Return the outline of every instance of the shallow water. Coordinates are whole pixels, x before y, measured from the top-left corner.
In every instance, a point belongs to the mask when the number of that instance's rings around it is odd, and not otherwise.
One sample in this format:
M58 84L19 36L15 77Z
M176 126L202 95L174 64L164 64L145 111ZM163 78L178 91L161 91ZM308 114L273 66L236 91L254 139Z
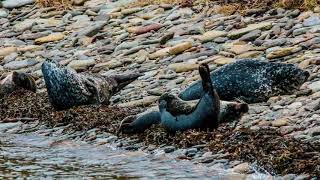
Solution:
M93 179L97 178L118 179L134 178L141 179L170 179L174 178L189 179L195 178L204 179L267 179L267 176L259 174L248 176L234 174L222 169L217 169L201 164L196 164L190 161L184 160L176 160L172 155L161 153L148 154L141 151L130 152L116 148L107 144L98 146L85 143L68 140L64 141L58 141L57 137L51 137L40 135L36 133L21 134L7 133L1 133L0 127L0 179L6 178L49 179Z

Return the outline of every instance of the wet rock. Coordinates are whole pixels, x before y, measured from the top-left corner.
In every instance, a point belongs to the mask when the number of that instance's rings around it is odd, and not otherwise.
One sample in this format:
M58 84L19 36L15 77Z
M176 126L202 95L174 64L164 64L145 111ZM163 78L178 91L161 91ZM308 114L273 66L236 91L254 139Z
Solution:
M196 155L198 151L196 148L191 148L187 149L187 150L185 154L187 157L192 157Z
M59 41L63 39L64 39L65 35L62 33L56 33L54 34L53 34L43 37L36 39L35 42L37 44L41 44L51 42Z
M163 149L165 153L170 153L174 151L175 151L175 147L173 146L168 146Z
M123 64L122 62L115 59L114 59L112 60L111 60L107 62L97 64L93 67L93 71L96 72L100 72L98 71L104 70L113 69L122 65Z
M239 38L245 34L246 34L252 31L260 29L268 29L272 27L272 26L271 22L263 22L261 23L255 24L251 24L249 25L245 28L244 28L237 30L232 31L228 33L228 37L231 39L235 39Z

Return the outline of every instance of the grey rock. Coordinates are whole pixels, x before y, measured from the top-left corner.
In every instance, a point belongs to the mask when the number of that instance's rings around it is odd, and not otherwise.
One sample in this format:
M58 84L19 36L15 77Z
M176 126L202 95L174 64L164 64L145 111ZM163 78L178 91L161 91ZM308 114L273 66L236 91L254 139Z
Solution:
M27 60L17 61L13 61L8 63L3 66L6 69L12 70L16 70L27 67L32 66L38 63L39 62L33 59L29 59Z
M260 30L255 30L253 31L252 31L242 36L239 40L242 41L253 41L260 36L262 31Z
M0 8L2 5L2 7L10 9L17 8L25 5L30 4L35 2L35 0L6 0L1 2L0 3Z
M310 17L304 20L303 25L304 26L306 27L318 25L320 24L320 17L318 16L310 16Z
M8 16L8 12L4 9L0 9L0 18L6 18Z

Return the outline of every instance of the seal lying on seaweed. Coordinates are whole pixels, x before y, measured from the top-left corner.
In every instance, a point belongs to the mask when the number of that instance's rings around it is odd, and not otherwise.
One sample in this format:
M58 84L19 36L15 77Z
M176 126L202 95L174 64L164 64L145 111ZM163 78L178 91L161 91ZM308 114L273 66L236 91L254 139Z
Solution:
M301 86L308 78L310 76L308 72L301 69L292 64L275 63L253 60L239 60L235 62L224 66L212 72L211 73L212 82L221 100L231 101L237 98L249 103L254 103L267 101L270 97L278 95L285 95L290 94L299 89ZM200 79L179 94L179 97L184 100L192 100L199 99L203 91Z
M201 98L198 102L196 106L191 106L173 95L168 93L163 94L159 99L159 111L155 110L148 112L144 116L134 123L137 127L135 130L135 126L132 130L137 131L144 129L157 122L160 115L161 123L168 131L174 131L172 132L183 130L196 128L207 129L213 129L218 127L218 120L220 108L220 104L219 97L215 91L212 85L209 68L207 64L199 65L199 72L202 79L204 93ZM122 122L119 129L124 129L127 123ZM129 121L133 119L128 119L125 121Z
M220 101L219 97L212 84L209 67L206 63L199 66L199 73L201 77L202 83L203 93L198 103L193 109L189 108L184 104L180 104L181 101L175 101L175 97L171 94L167 93L163 95L159 98L159 107L161 119L161 123L167 130L172 132L198 128L204 129L208 129L212 130L218 127L218 119L220 108Z
M14 71L15 72L10 73L1 81L0 82L0 97L4 97L4 96L9 94L16 90L21 89L30 90L28 91L36 92L36 84L34 79L31 75L26 73L22 73Z
M128 133L140 133L151 127L154 124L160 124L161 120L159 108L158 106L155 106L150 108L146 111L138 114L129 116L122 120L119 127L119 132ZM220 101L219 123L232 122L237 121L241 118L243 114L247 113L249 109L248 104L244 103L236 102ZM180 101L179 104L184 104L183 106L188 109L194 109L197 103L197 101L184 101L179 98L180 97L175 96L173 97L177 100L173 101L170 102L173 102Z
M96 74L82 73L78 73L74 70L70 68L61 66L61 65L54 61L50 61L46 60L42 66L42 71L47 89L49 97L51 103L55 109L60 110L68 109L74 106L86 105L93 104L109 104L109 100L111 96L120 91L124 87L138 78L141 74L137 73L125 74L121 74L108 76L104 76Z

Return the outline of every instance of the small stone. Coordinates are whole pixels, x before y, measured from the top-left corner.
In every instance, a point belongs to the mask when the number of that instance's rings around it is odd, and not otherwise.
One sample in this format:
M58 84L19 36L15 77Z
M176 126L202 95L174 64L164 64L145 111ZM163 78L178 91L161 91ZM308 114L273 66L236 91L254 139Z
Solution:
M27 67L32 66L38 63L39 62L33 59L29 59L27 60L17 61L13 61L8 63L3 66L6 69L12 70L16 70Z
M173 146L168 146L163 149L165 153L170 153L174 151L175 149L175 147Z
M309 131L309 135L313 137L313 136L317 136L320 135L320 126L316 127L315 127L308 130Z
M212 41L216 38L226 36L227 34L228 33L224 31L220 31L212 30L214 31L209 31L205 33L201 36L200 35L199 40L203 43L207 42Z
M82 5L87 1L89 0L73 0L73 4L75 5L79 5L77 6Z
M177 73L192 71L198 69L198 64L184 63L173 63L175 64L171 64L170 63L169 68L174 70Z
M228 35L229 38L231 39L235 39L239 38L245 34L246 34L252 31L260 29L260 30L263 29L268 29L272 27L272 23L270 22L263 22L261 23L255 24L251 24L249 25L245 28L244 28L237 30L231 31Z
M299 51L303 49L302 48L297 46L293 46L295 47L291 47L277 48L276 50L272 51L267 54L267 58L270 59L278 58L290 55Z
M169 51L170 47L166 47L168 48L164 48L153 53L149 55L150 60L151 59L155 59L164 57L168 55L169 55Z
M259 37L260 37L262 31L258 29L259 30L255 30L248 33L244 35L240 38L239 37L239 41L253 41Z
M220 58L219 58L215 60L214 61L215 64L219 65L223 65L231 63L236 61L236 59L232 58L222 57Z
M192 43L190 42L185 42L178 44L173 47L170 48L169 51L170 54L175 55L183 52L188 49L192 47Z
M191 157L195 156L198 151L196 148L191 148L187 149L187 150L185 154L187 157Z
M0 7L2 7L10 9L17 8L25 5L30 4L35 2L35 0L7 0L0 2Z
M245 174L249 173L251 169L249 163L242 163L232 168L232 172L233 171L237 173Z
M160 40L160 44L162 44L162 45L166 43L166 42L174 37L174 32L170 32L172 33L168 33L161 37Z
M291 104L287 107L290 109L297 109L301 107L302 107L303 103L302 105L302 102L295 102Z
M303 25L304 26L306 27L318 25L320 24L320 20L319 16L310 16L310 17L304 20Z
M254 58L258 57L264 53L261 51L248 51L250 52L246 52L239 55L237 57L241 59L250 58Z
M153 23L155 24L151 24L146 26L137 27L133 27L127 28L127 31L131 33L137 34L137 35L146 33L152 31L156 31L163 27L163 25L159 23Z
M0 18L6 18L8 16L8 12L4 9L0 9Z
M116 105L119 107L141 107L139 106L145 107L150 105L158 100L158 97L156 96L149 96L145 97L143 99L137 100L136 100L120 104Z
M142 8L139 7L135 8L124 9L120 12L124 15L129 15L140 11L144 9Z
M272 121L272 126L277 127L285 126L289 124L289 120L284 118L280 119L279 119Z
M0 48L0 57L6 56L14 52L17 52L17 48L15 47L7 47L3 48Z
M251 48L252 50L252 46L247 44L241 45L239 45L235 44L237 45L233 45L229 47L228 47L227 51L231 52L238 55L241 54L242 54L249 51Z
M93 59L89 59L87 60L75 60L71 61L68 65L68 67L70 67L76 70L81 70L88 69L88 67L92 66L97 62Z
M316 81L314 82L313 82L307 86L307 87L313 91L313 92L317 92L320 91L320 81Z
M35 42L37 44L41 44L49 42L53 42L58 41L64 39L65 35L62 33L56 33L54 34L53 34L43 37L36 39Z

